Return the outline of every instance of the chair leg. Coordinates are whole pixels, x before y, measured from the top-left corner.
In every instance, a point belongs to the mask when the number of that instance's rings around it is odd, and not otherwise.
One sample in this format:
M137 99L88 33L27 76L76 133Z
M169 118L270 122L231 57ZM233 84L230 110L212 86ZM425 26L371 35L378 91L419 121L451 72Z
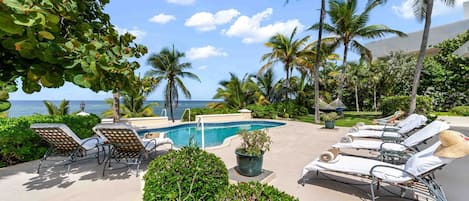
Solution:
M52 147L50 147L43 156L40 160L38 165L37 172L39 175L40 171L40 170L43 160L44 162L52 151Z
M371 197L372 201L374 201L379 197L375 196L375 189L374 187L375 183L378 183L379 186L379 184L376 178L374 177L373 177L370 183ZM379 187L378 186L376 190L378 190Z

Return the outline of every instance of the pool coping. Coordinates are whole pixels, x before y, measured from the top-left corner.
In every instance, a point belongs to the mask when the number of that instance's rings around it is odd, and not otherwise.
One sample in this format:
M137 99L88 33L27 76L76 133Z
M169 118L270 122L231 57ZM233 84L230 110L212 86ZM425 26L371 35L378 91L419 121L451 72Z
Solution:
M257 121L262 122L270 122L283 123L283 125L281 125L273 127L266 129L268 130L285 126L287 125L288 121L283 120L265 119L251 119L247 120L241 120L222 122L206 122L209 123L221 123L240 122L253 122ZM227 147L231 145L231 141L237 138L239 138L239 135L235 135L231 136L224 139L222 144L214 146L209 147L205 147L204 151L205 150L216 150L221 149ZM186 122L182 123L178 123L174 125L170 126L160 127L161 128L171 127L178 126L183 126L183 125L196 123L198 122ZM181 148L173 147L173 149L178 150ZM149 128L143 128L145 129L138 129L141 130L148 130ZM157 128L151 128L149 129L159 129Z

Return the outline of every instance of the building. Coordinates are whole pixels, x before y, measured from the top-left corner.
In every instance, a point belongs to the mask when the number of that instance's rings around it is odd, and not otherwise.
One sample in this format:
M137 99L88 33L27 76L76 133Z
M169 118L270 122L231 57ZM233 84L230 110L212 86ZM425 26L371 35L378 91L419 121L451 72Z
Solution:
M422 37L423 31L424 30L410 33L409 32L407 37L393 37L372 42L366 44L365 46L370 49L373 55L373 58L381 58L390 54L388 53L402 51L409 54L417 54L420 48ZM464 16L464 20L444 25L431 28L429 38L428 40L427 55L433 55L438 53L438 49L431 46L438 44L447 39L455 38L458 35L468 30L469 30L469 1L463 2ZM461 56L469 57L469 42L467 42L457 50L454 53Z

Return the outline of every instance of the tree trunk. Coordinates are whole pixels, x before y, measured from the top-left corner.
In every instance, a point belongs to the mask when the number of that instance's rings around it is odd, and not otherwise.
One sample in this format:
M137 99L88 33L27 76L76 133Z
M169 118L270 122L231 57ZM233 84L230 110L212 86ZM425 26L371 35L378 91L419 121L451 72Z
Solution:
M173 97L172 99L173 95L172 92L174 91L172 90L174 86L170 85L169 98L169 106L171 118L173 123L175 122L173 110L173 101L172 103ZM174 84L171 82L169 83L167 84Z
M319 106L319 73L320 53L322 37L323 23L325 15L325 0L321 0L321 6L320 17L318 35L318 41L316 51L316 59L314 69L314 84L315 104L315 123L320 123Z
M282 87L284 88L285 92L285 99L288 103L289 98L288 96L290 83L289 80L290 82L289 77L290 79L289 63L287 63L289 62L285 63L285 67L284 67L286 71L286 78L285 83Z
M420 76L423 66L423 62L425 55L428 42L429 32L431 24L431 18L433 6L433 0L428 0L427 3L427 12L425 18L425 22L421 45L415 70L413 84L411 94L411 98L409 110L409 114L411 114L415 112L416 106L417 90L419 85Z
M348 46L348 41L347 41L345 42L344 43L344 48L343 65L342 71L341 73L339 82L338 99L341 100L342 100L344 84L345 84L345 76L347 64L347 60Z
M376 90L376 86L374 86L373 89L373 98L374 102L373 107L374 111L377 112L377 103Z
M113 93L113 121L114 123L118 123L120 119L120 95L118 91Z
M355 97L356 107L356 111L359 112L359 102L358 91L358 87L356 84L355 89Z

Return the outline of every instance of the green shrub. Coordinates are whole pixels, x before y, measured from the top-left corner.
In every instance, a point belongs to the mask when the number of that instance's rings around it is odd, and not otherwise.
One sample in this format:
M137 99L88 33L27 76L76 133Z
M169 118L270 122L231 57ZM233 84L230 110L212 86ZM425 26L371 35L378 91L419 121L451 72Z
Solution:
M213 114L226 114L237 113L239 112L235 109L223 108L213 108L215 109L207 108L191 108L190 115L190 117L191 121L195 121L195 117L196 115ZM189 119L189 114L187 111L182 118L182 121L188 121Z
M388 97L384 97L381 103L381 109L383 113L383 115L390 115L394 113L396 111L400 110L408 112L409 107L410 103L410 96L392 96ZM426 115L432 112L432 100L430 97L426 96L417 96L417 101L415 113Z
M228 173L225 165L222 160L213 154L204 151L196 147L185 147L177 151L174 151L159 157L154 160L149 164L147 172L144 177L145 182L143 199L146 201L163 200L215 200L214 196L222 190L228 185Z
M36 115L32 116L0 119L0 167L38 159L44 154L48 147L47 143L43 141L40 137L29 128L32 123L65 123L81 138L86 138L93 135L92 127L93 127L100 122L100 118L95 115L85 116L68 115L62 116Z
M329 113L324 113L321 115L321 119L324 121L333 121L337 119L338 119L339 116L338 115L336 112L331 112Z
M298 199L279 190L272 186L264 184L257 182L250 182L248 183L240 183L237 185L230 185L223 191L217 195L216 200L221 201L252 201L256 200L261 201L298 201Z
M469 116L469 106L456 106L458 107L453 107L450 111L450 112L463 116Z
M248 105L247 108L248 109L252 111L252 117L255 118L272 119L276 119L278 115L278 112L274 106L275 105L264 105L266 106L260 105Z

